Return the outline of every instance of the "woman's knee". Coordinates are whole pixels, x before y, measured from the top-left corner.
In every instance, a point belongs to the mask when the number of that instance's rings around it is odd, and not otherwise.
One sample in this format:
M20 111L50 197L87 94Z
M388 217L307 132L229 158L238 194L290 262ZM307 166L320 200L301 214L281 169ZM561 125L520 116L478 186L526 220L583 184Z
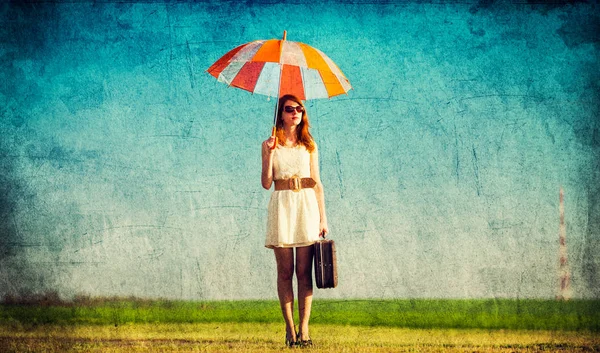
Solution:
M292 265L291 267L283 268L278 268L278 278L277 276L278 281L291 281L293 278L294 272L294 268Z
M312 283L312 262L307 262L309 263L302 263L297 265L296 268L296 273L297 279L299 283L305 283L309 282Z
M299 282L305 282L312 281L312 274L313 252L312 247L305 247L297 249L296 268L296 274Z
M311 271L298 271L300 272L296 272L297 278L298 283L307 285L308 284L312 284L312 275Z

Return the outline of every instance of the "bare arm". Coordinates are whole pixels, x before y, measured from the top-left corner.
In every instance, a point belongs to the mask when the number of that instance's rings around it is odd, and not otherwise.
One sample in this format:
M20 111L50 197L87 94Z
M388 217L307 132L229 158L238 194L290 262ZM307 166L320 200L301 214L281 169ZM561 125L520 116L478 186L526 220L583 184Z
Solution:
M264 189L269 190L273 181L273 155L274 149L272 149L275 142L275 137L271 137L262 143L262 167L261 182Z
M311 177L315 180L316 184L314 188L316 195L319 209L320 217L320 234L324 232L324 236L329 232L328 227L326 213L325 208L324 193L324 189L322 183L320 179L320 174L318 156L318 149L315 143L315 149L310 155L310 163Z

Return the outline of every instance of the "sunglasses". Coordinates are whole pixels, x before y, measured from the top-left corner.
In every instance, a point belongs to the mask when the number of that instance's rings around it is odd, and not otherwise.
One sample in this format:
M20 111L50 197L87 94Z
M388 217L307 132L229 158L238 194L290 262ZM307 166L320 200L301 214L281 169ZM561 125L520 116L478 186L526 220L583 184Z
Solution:
M285 112L289 113L293 113L295 111L299 113L300 113L304 112L305 108L299 105L297 106L285 106L284 108Z

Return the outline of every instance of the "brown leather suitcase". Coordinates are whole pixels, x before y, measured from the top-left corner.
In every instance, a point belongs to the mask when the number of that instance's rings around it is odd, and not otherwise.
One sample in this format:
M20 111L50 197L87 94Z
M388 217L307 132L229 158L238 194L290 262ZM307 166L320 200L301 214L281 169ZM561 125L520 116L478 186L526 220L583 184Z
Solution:
M332 240L319 240L314 245L314 257L315 277L317 288L336 288L338 280L337 273L336 255L335 242Z

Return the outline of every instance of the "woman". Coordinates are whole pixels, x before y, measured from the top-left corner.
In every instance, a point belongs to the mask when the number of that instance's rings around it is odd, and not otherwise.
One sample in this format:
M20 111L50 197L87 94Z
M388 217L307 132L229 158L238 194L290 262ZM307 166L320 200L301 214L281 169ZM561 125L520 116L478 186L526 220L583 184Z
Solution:
M265 246L274 249L277 266L277 290L282 312L286 325L286 345L291 347L296 345L305 346L312 345L308 328L312 299L312 279L313 245L320 237L326 237L328 228L324 202L324 193L319 174L317 146L308 130L310 125L304 105L298 98L292 95L286 95L280 98L276 122L276 136L265 140L262 145L262 186L268 190L274 182L275 190L271 196L268 207L267 235ZM300 319L298 334L295 329L293 314L294 308L294 298L292 282L295 269L297 279L299 315Z

